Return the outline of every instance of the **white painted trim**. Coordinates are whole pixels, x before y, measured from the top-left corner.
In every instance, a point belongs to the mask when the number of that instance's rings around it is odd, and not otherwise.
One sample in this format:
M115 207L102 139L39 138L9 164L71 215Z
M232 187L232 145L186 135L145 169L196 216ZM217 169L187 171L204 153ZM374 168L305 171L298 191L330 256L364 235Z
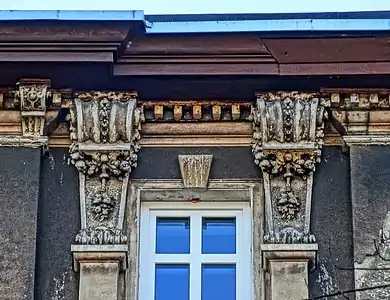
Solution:
M201 203L143 202L141 206L140 235L140 281L139 300L145 300L154 299L154 284L155 276L154 265L157 263L181 263L190 264L190 300L201 300L201 263L229 263L236 264L236 300L248 300L252 299L253 292L252 275L252 258L251 254L252 242L252 215L249 203L241 202L230 202L226 203L222 206L218 203ZM190 254L155 254L155 240L156 216L165 216L180 217L189 216L191 220L190 235ZM212 217L236 217L236 254L201 254L202 217ZM146 232L148 236L144 236Z

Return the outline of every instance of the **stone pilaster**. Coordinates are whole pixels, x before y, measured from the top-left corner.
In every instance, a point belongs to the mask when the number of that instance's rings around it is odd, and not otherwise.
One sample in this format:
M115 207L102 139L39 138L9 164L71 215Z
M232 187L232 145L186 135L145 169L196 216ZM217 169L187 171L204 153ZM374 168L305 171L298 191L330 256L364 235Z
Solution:
M321 159L321 149L323 145L324 108L317 94L312 93L284 92L274 93L258 94L257 103L252 112L254 128L254 137L255 143L252 149L256 164L260 166L263 174L265 206L265 232L262 250L264 267L266 271L268 279L267 299L289 300L292 296L278 292L282 290L291 290L294 286L294 297L302 299L308 296L307 280L308 276L308 262L315 258L317 248L315 236L310 233L310 218L312 195L313 174L315 170L315 166ZM291 279L284 281L285 276Z
M123 224L129 175L137 163L138 142L140 138L139 132L142 115L141 111L137 106L136 94L110 93L86 93L77 95L71 106L71 123L70 127L72 144L70 148L71 161L79 171L80 193L81 228L75 239L75 244L71 246L75 262L75 271L80 270L80 300L100 299L95 295L103 295L101 299L119 299L118 285L120 272L126 269L127 251L127 237L123 230ZM87 286L93 293L86 292Z

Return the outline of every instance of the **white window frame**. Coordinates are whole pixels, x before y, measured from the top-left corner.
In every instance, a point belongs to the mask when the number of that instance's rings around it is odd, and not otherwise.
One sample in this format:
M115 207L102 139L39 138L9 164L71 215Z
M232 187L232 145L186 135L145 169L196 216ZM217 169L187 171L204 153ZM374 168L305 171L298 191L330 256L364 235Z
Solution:
M140 249L139 300L154 300L155 272L155 264L161 263L184 264L190 264L190 300L201 300L201 267L202 263L228 264L231 263L236 265L236 300L249 300L253 298L252 269L252 213L249 203L241 202L233 202L221 203L215 202L203 203L145 202L141 204L140 237ZM191 217L190 238L190 254L155 254L156 228L155 220L156 216L177 217ZM202 217L236 217L236 254L201 254L202 223Z

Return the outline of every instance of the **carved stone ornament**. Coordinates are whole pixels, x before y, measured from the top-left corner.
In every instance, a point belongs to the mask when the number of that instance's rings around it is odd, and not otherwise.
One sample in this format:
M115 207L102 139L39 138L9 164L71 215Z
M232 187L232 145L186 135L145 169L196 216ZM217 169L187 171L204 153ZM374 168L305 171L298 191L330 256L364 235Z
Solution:
M266 233L264 239L266 243L315 243L315 237L309 232L313 176L315 169L315 164L321 161L321 149L323 145L325 109L316 93L280 92L258 94L257 103L252 112L254 128L254 138L255 142L252 149L256 164L260 166L263 174L265 195Z
M179 155L178 157L184 188L207 188L210 170L213 156L211 155Z
M15 101L20 103L22 123L22 136L38 137L43 135L44 126L45 120L46 104L52 96L50 89L50 80L30 79L22 79L17 84L18 89L15 93Z
M70 129L71 133L70 160L79 171L80 185L81 229L76 238L76 244L123 244L127 242L126 235L122 232L125 207L125 203L129 174L133 168L137 166L137 152L139 151L140 127L143 116L141 110L137 105L136 94L112 93L98 93L78 94L72 103Z

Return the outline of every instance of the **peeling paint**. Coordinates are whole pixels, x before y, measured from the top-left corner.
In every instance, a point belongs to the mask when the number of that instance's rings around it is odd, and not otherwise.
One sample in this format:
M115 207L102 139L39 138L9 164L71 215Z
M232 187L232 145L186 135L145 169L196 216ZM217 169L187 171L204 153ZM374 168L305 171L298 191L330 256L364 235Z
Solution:
M55 168L55 160L51 152L49 151L47 151L48 155L49 163L52 170L56 169Z
M54 284L54 292L52 295L51 300L65 300L65 283L67 275L69 274L68 271L66 271L62 274L61 278L53 278Z
M381 241L377 245L377 249L380 253L380 256L376 251L375 255L367 255L361 264L355 263L356 272L355 273L357 288L364 288L390 284L390 239L387 237L390 237L390 212L387 213L385 220L383 223L383 236ZM390 299L390 287L386 288L378 288L357 293L356 298L359 299Z
M325 295L330 294L338 290L337 286L334 282L332 277L326 266L326 261L321 261L318 266L319 270L317 279L316 280L320 288L322 296L323 295Z

